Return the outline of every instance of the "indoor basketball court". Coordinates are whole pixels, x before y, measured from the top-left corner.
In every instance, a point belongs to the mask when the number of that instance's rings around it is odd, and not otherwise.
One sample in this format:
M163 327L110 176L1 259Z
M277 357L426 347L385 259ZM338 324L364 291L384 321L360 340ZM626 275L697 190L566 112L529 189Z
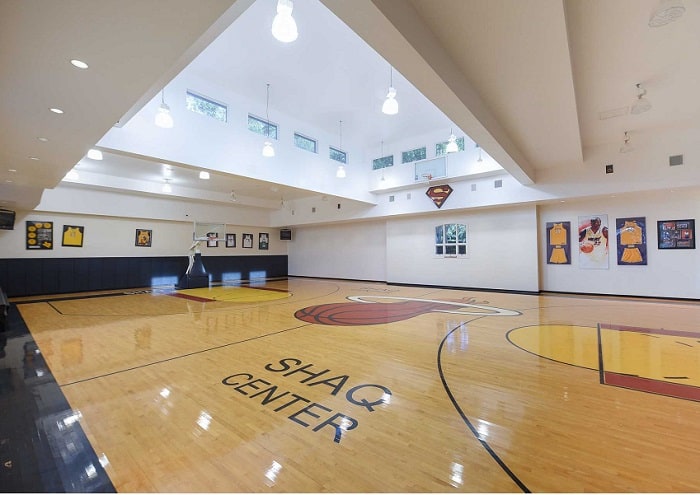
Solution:
M53 455L77 464L75 488L102 480L101 490L136 492L697 492L698 384L699 307L696 302L624 298L516 294L319 279L291 278L181 290L169 288L73 295L14 302L36 345L33 367L25 359L25 373L52 374L69 407L45 428ZM82 434L89 441L84 461L75 461L66 445Z

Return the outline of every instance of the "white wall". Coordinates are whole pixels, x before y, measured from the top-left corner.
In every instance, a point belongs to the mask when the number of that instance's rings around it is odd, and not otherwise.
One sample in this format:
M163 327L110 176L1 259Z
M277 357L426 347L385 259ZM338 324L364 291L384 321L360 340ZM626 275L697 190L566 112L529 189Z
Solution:
M443 213L390 219L385 222L372 221L294 228L294 238L289 247L289 274L293 275L385 281L406 284L487 288L526 291L538 291L537 248L537 227L536 210L534 206ZM443 223L465 223L468 227L468 258L444 258L434 256L435 226Z
M0 258L47 258L124 257L186 256L192 242L193 222L178 222L170 221L53 213L25 212L19 211L17 214L14 231L0 231ZM279 240L279 229L226 224L226 233L236 233L237 248L226 248L224 242L220 242L218 247L201 247L202 257L213 256L281 255L287 254L287 243ZM25 247L25 221L48 221L54 223L54 248L50 250L30 250ZM84 226L83 247L65 247L61 245L63 225ZM145 229L152 230L152 247L135 247L135 229ZM258 251L258 236L259 232L269 232L269 250ZM254 245L252 249L242 249L242 233L254 233Z
M539 208L539 228L541 279L542 290L551 291L688 298L700 299L700 253L698 249L658 250L657 221L673 219L691 219L700 220L699 188L668 191L610 196L593 199L546 205ZM578 262L577 237L578 216L607 213L610 233L609 269L581 269ZM615 219L628 217L646 217L647 265L617 265L617 242L615 232ZM572 263L568 265L546 265L546 222L570 221L572 228Z

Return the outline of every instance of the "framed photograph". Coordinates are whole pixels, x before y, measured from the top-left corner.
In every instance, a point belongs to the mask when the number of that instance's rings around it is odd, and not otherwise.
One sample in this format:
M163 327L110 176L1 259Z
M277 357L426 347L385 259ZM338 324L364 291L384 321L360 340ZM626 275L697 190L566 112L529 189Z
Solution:
M269 234L267 233L260 233L259 236L259 250L268 250L269 244Z
M140 247L151 247L152 239L152 230L146 229L136 229L135 246Z
M682 220L663 220L657 222L658 240L658 249L695 249L695 219L684 219Z
M206 235L208 240L207 241L207 247L218 247L218 233L214 232L208 232Z
M246 233L242 233L242 247L245 248L253 248L253 234Z
M53 249L53 223L48 221L26 221L26 249L35 250L49 250Z
M226 248L235 248L236 246L236 234L234 233L227 233L226 236L225 244Z
M616 218L616 225L617 251L617 265L647 265L647 259L646 217L631 217L629 218Z
M596 215L578 216L579 268L584 269L609 269L609 245L608 216L603 214L594 214Z
M63 225L62 242L62 246L73 247L83 247L84 226Z
M558 222L546 222L547 248L547 264L571 264L570 244L571 222L565 221Z

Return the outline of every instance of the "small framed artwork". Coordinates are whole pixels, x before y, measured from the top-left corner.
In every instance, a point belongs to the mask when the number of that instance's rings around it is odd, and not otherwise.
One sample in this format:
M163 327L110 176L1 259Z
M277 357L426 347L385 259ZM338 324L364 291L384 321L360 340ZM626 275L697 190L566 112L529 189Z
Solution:
M246 233L242 233L242 247L245 248L253 248L253 234Z
M267 233L260 233L259 236L259 250L268 250L269 244L269 234Z
M151 247L152 239L152 230L146 229L136 229L135 246L140 247Z
M49 250L53 249L53 223L49 221L26 221L26 249L35 250Z
M695 219L684 219L682 220L663 220L657 222L658 238L658 249L695 249Z
M218 247L218 233L214 232L209 232L205 235L207 235L207 247Z
M62 246L73 247L83 247L84 226L63 225Z
M565 221L557 222L546 222L547 248L547 264L571 264L571 251L570 244L571 222Z
M226 235L226 239L225 244L226 248L235 248L236 246L236 234L234 233L227 233Z

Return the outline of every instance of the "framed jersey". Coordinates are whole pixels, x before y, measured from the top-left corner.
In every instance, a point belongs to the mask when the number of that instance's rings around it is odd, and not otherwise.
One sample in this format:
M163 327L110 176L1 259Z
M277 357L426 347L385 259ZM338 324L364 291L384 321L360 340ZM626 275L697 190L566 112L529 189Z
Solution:
M571 253L570 242L571 222L560 221L562 222L549 222L546 224L547 248L547 264L571 264Z
M63 225L62 233L62 246L71 247L83 247L84 230L84 226Z
M630 218L616 218L616 225L617 253L617 265L647 265L647 248L646 217L632 217Z

